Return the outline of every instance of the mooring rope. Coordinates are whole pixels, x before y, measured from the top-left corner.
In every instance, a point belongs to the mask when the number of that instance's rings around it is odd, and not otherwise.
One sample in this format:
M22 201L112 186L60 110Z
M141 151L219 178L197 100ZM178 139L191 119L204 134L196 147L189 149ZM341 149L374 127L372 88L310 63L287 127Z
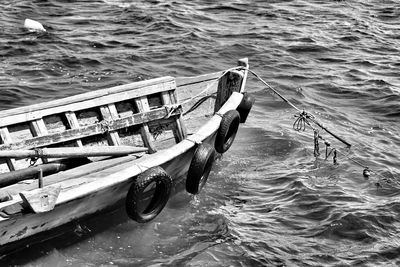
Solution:
M296 119L293 125L293 129L297 131L305 131L307 124L314 132L314 155L317 159L320 155L319 149L319 140L323 140L326 146L325 151L325 160L327 160L332 154L333 162L336 166L338 164L337 157L338 154L342 154L346 158L363 168L363 175L365 178L369 178L371 173L372 173L378 176L384 181L390 184L390 179L369 168L369 167L350 157L350 150L352 145L348 142L331 131L328 128L318 121L316 119L313 115L303 110L303 111L298 108L294 104L281 94L274 88L261 78L258 74L248 68L247 70L251 73L269 89L275 93L279 97L290 106L300 113L295 115ZM347 155L338 149L336 148L330 148L330 143L320 136L319 131L310 123L310 122L319 127L336 139L346 145L349 152ZM380 185L377 181L376 185L379 186Z
M204 94L209 91L210 88L224 76L229 72L233 70L242 70L245 68L241 66L237 66L239 67L234 67L226 70L219 76L213 80L210 84L208 84L206 88L196 95L184 100L184 101L179 104L183 105L186 104L190 102Z
M186 115L192 112L196 109L207 100L210 98L216 98L215 94L217 93L212 93L214 94L207 95L201 98L192 106L186 111L182 114L185 115Z
M343 139L332 132L326 127L324 125L317 121L313 115L308 113L304 110L302 111L286 98L275 89L262 79L258 74L253 71L249 69L248 71L254 75L257 78L265 85L277 95L285 102L299 112L298 118L295 122L295 127L300 129L304 129L305 131L305 126L306 124L310 125L309 121L313 122L315 124L324 130L332 136L338 140L345 144L350 148L351 144Z

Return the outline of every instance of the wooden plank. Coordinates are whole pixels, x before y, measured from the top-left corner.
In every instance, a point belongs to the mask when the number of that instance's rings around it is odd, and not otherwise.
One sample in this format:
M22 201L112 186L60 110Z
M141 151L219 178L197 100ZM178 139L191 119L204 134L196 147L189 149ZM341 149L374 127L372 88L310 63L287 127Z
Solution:
M147 95L158 93L163 91L175 89L176 85L174 78L170 77L165 77L163 78L155 79L145 82L141 82L118 86L108 89L99 90L88 93L40 104L8 110L0 111L0 127L41 118L48 115L61 113L69 111L77 111L103 105L105 105L120 101L137 98Z
M176 142L177 143L181 141L186 138L186 133L184 128L184 124L180 114L174 118L173 127L173 132ZM173 91L169 91L167 92L163 92L161 93L163 105L167 105L176 104L177 102Z
M141 134L144 145L149 148L149 153L153 153L156 152L156 149L151 136L147 122L143 122L143 124L141 128ZM146 96L145 96L135 99L135 103L139 112L145 112L150 110L149 104ZM164 118L167 114L167 112L164 107L162 109L166 112L165 113L164 117L158 119L160 119Z
M108 122L119 118L118 113L116 108L114 104L108 104L110 105L102 106L100 107L100 111L104 120ZM120 139L117 131L109 131L107 134L108 143L111 145L116 146L120 145L121 144L121 140Z
M111 161L128 159L125 165L118 164L114 168L118 170L105 168L105 174L101 173L100 169L96 169L95 173L98 177L102 177L91 182L80 185L80 186L65 192L61 192L56 204L59 205L87 196L91 193L95 193L106 188L112 187L132 179L132 177L142 172L148 168L165 164L182 155L194 147L198 143L202 142L206 139L211 137L219 127L222 118L215 114L209 121L200 128L198 132L192 135L191 137L168 149L160 151L154 155L148 155L138 160L137 164L133 164L128 157L120 159L111 159ZM231 97L219 111L222 114L237 107L241 102L243 95L238 93L234 93ZM70 177L81 177L93 173L93 170L88 170L87 165L67 171L65 175L65 173L54 174L60 180L65 180L67 173L72 172L74 176ZM5 202L0 202L0 211L19 204L21 200L19 197ZM103 162L89 163L92 165L101 168L105 165ZM75 171L79 169L79 173Z
M185 139L187 136L187 129L184 123L184 121L181 113L178 115L179 119L177 121L177 125L179 130L180 128L180 134L182 137L182 139ZM172 103L176 104L178 103L178 99L177 95L176 90L170 91L169 90L170 96L170 100L171 98Z
M75 113L70 111L64 113L66 117L68 123L71 129L76 129L80 128L80 126L77 118ZM83 147L82 141L80 139L76 139L75 142L76 146L81 147Z
M165 118L168 113L165 108L160 108L145 112L134 114L130 117L118 119L108 125L107 129L104 129L104 125L101 123L97 123L83 127L71 129L69 129L63 132L55 133L44 136L35 137L10 144L4 144L0 145L0 150L6 150L19 149L23 148L27 149L46 146L63 142L70 141L94 135L103 134L107 131L114 131L135 125L146 124L148 122ZM177 110L172 115L176 115L181 111Z
M79 178L113 167L120 165L127 162L131 162L136 159L142 157L145 153L140 154L133 154L126 156L108 159L100 161L92 162L77 167L45 176L45 180L46 184L51 185L62 181L75 179ZM37 188L37 183L29 184L19 183L8 186L5 188L0 188L0 196L8 194L13 195L17 194L22 191L31 190ZM38 168L37 166L32 168ZM1 207L1 201L0 203L0 209Z
M33 136L37 136L44 135L48 134L48 132L44 122L43 119L40 119L36 120L30 122L31 129Z
M34 137L39 136L47 135L48 133L48 131L42 118L37 120L31 121L30 125L31 131ZM43 163L47 163L49 161L45 158L43 158L41 159Z
M9 132L7 127L1 127L0 130L0 137L3 145L6 145L12 143L12 140ZM16 169L15 167L16 163L14 159L6 159L6 162L8 167L10 171L14 171Z
M214 112L217 112L229 98L233 92L240 92L241 88L241 86L244 74L242 71L238 71L234 70L228 72L219 80L217 93L217 97L216 99Z
M244 93L247 79L248 75L248 71L249 67L248 58L243 58L238 60L238 66L241 66L247 68L244 71L243 79L242 80L240 89L240 93Z
M202 142L208 138L211 138L218 128L222 119L220 115L214 115L210 120L199 129L198 132L183 141L168 149L162 150L153 155L148 155L137 161L136 164L128 163L126 165L115 167L116 171L113 169L107 169L107 175L103 175L99 173L94 174L102 178L73 189L66 192L61 192L57 205L68 202L79 197L88 195L88 193L93 192L117 185L124 182L132 179L132 177L151 167L167 164L191 149L198 143ZM219 111L220 114L224 114L230 110L237 108L243 98L242 94L234 92L230 98Z
M56 202L61 190L61 186L47 186L49 187L35 189L30 191L24 191L19 194L23 202L26 206L30 207L33 212L37 213L41 213L50 211L54 209Z

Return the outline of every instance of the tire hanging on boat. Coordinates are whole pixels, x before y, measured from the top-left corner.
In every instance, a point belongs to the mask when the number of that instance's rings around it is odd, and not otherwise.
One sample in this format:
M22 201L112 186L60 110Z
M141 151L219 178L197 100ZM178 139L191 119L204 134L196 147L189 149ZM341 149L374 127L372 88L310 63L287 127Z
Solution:
M204 186L207 180L215 159L215 150L210 144L203 143L198 146L195 152L190 165L187 176L186 183L186 192L193 194L198 194Z
M242 101L241 102L237 109L240 115L240 121L241 123L245 123L249 113L255 101L254 97L250 94L246 92L243 95Z
M232 144L235 138L238 128L239 128L240 118L239 112L236 110L230 110L223 115L220 125L219 129L218 129L215 141L215 149L217 152L222 154L228 150Z
M172 184L172 179L161 167L157 166L149 169L139 175L132 184L128 192L126 199L126 212L130 218L140 223L144 223L152 220L160 213L168 201L171 192Z

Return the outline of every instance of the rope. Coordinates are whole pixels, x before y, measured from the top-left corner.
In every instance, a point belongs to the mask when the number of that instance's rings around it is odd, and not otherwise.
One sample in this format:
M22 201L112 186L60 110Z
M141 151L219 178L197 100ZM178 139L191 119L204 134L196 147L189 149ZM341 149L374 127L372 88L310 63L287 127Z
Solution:
M167 113L164 118L168 119L169 118L170 118L173 113L177 110L181 108L181 104L175 104L171 105L166 105L164 106Z
M34 148L33 150L35 153L35 155L29 158L30 162L29 160L29 167L31 167L35 165L37 163L38 159L43 157L43 150L40 148Z
M219 76L206 86L206 88L196 95L190 98L186 99L182 102L179 104L182 106L190 102L204 94L208 92L210 88L216 84L219 80L229 72L235 70L239 70L248 69L242 66L237 66L239 67L234 67L226 70ZM209 94L201 98L192 106L186 111L182 115L186 115L192 112L196 109L207 100L210 98L216 98L216 93L214 92L211 94Z
M297 131L305 131L306 127L306 125L309 125L314 131L315 133L316 129L308 122L307 118L308 119L312 118L312 115L308 114L304 111L301 113L294 116L297 117L293 125L293 129Z
M104 133L108 133L110 129L110 121L106 120L103 120L99 122L101 129L102 132Z
M365 178L369 178L371 174L371 173L381 178L381 180L386 181L384 182L390 183L390 179L371 169L367 166L363 164L357 160L349 156L350 153L347 154L347 155L339 150L336 149L337 152L341 154L347 159L351 161L357 165L363 168L363 175Z
M217 93L213 93L213 94L205 96L200 99L191 107L185 112L184 111L183 115L186 115L192 112L196 109L207 100L210 98L216 98L215 94Z
M332 132L326 127L322 124L317 121L314 116L304 111L302 111L286 98L275 89L266 82L257 74L253 71L251 70L247 70L251 73L257 78L265 85L277 95L285 102L300 113L298 116L299 118L295 121L294 128L297 129L304 129L305 131L305 126L306 124L310 125L308 121L308 120L313 122L313 123L317 125L335 138L345 144L349 147L352 145Z
M314 132L314 157L317 158L320 156L319 147L319 133L316 129Z
M217 82L227 73L233 70L242 70L247 68L240 66L237 67L234 67L226 70L219 76L209 84L208 84L206 88L196 95L192 97L185 100L186 101L181 102L181 105L183 105L192 101L205 93Z
M254 75L257 78L265 85L277 95L285 102L295 109L299 112L301 112L302 111L298 108L292 103L287 99L271 86L266 82L257 74L253 71L249 69L247 70Z
M297 131L305 131L307 125L313 129L314 133L314 155L316 158L320 156L319 149L319 139L323 140L326 146L325 153L325 160L327 160L331 154L333 157L333 162L336 166L338 163L337 157L338 153L343 154L346 158L360 166L363 167L363 175L365 178L369 178L371 173L372 173L378 176L388 183L390 183L390 180L384 176L370 169L369 167L362 164L356 160L349 157L350 152L346 155L337 149L335 148L330 149L330 143L322 138L316 128L312 126L311 122L319 127L336 139L346 145L349 151L352 145L348 142L334 133L329 130L328 128L318 121L316 119L313 115L308 113L304 110L302 111L270 85L261 78L258 74L251 70L246 69L251 73L269 89L275 93L279 97L290 106L300 113L295 115L296 119L293 125L293 129ZM379 186L379 183L376 184Z

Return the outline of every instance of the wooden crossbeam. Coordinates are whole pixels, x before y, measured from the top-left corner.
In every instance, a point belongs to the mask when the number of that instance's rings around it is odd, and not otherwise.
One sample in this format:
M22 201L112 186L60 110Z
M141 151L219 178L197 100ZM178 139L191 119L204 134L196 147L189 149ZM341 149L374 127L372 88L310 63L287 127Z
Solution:
M175 79L171 77L165 77L161 78L124 85L119 86L107 89L99 90L83 94L62 99L15 109L0 111L0 127L6 126L18 123L39 119L49 115L62 113L70 111L77 111L94 107L111 104L117 101L124 101L130 99L138 98L143 96L162 92L168 90L174 90L176 87Z
M78 120L75 113L71 111L69 111L64 113L68 123L71 129L76 129L80 128ZM75 142L76 146L79 147L83 147L83 144L81 140L80 139L76 139Z
M156 149L151 136L147 122L143 122L142 125L141 130L141 134L144 145L149 148L149 153L153 153L156 152ZM139 112L145 112L150 110L148 100L146 96L144 96L139 98L135 99L135 103L137 108ZM167 111L163 108L165 116L158 118L160 119L164 118L167 114Z
M177 143L185 139L186 135L186 129L185 129L183 121L181 117L181 114L180 114L174 118L173 127L173 132L175 139ZM177 102L176 98L175 93L174 91L168 91L166 92L162 92L161 94L162 98L162 102L165 106L166 105L176 104Z
M134 114L130 117L118 119L108 123L106 127L102 122L78 128L69 129L62 132L50 134L43 136L39 136L29 139L13 143L5 143L0 145L0 150L20 149L23 148L27 149L46 146L68 141L70 141L82 138L105 133L109 131L114 131L135 125L146 124L151 121L165 118L168 113L165 108L158 108L150 111ZM154 149L154 145L150 143L149 150ZM176 115L181 111L177 110L171 115ZM5 128L0 128L4 131Z
M100 107L100 111L104 120L109 121L111 121L119 118L118 114L115 104L110 104L108 105L102 106ZM121 141L117 131L109 131L107 134L108 143L111 145L116 146L121 144Z
M0 137L3 145L6 146L11 143L12 143L12 140L9 132L7 127L1 127L0 130ZM6 162L8 167L10 171L14 171L16 169L15 167L15 163L16 165L15 159L6 159Z
M43 119L39 119L37 120L31 121L30 124L31 131L34 137L39 136L43 136L48 134L48 131L44 122ZM41 159L43 163L47 163L49 161L45 158Z

